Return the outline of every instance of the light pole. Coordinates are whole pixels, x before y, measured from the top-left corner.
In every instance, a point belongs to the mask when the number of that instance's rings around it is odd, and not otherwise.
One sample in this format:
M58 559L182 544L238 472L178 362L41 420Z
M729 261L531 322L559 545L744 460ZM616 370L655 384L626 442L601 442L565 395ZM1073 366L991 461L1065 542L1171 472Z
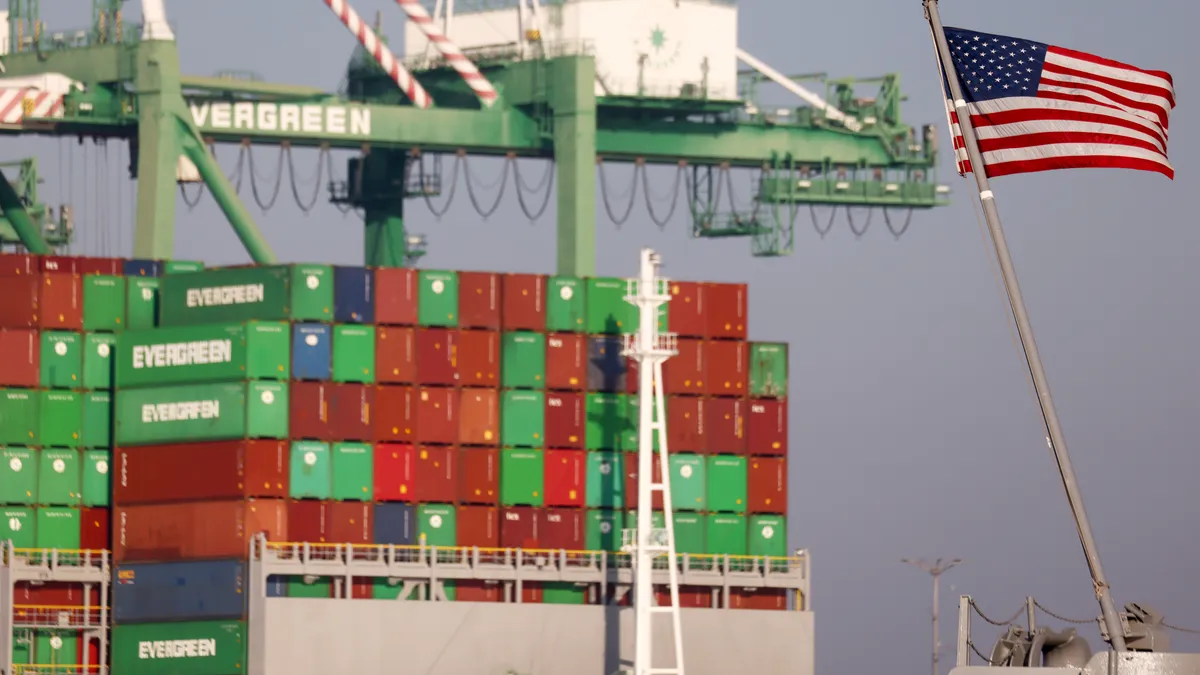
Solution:
M932 675L940 675L939 664L940 646L941 648L939 629L939 607L940 575L963 562L961 559L953 559L949 561L944 561L940 558L932 563L921 560L904 558L902 562L912 565L931 575L933 580L932 619L933 641L932 666Z

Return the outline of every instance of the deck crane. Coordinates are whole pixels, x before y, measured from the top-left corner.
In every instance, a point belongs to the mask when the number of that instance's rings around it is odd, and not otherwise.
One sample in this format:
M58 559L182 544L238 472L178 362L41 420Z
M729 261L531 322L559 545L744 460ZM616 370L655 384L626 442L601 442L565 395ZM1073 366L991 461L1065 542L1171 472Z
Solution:
M143 26L124 26L121 0L93 0L92 25L78 32L47 31L39 16L39 0L9 0L7 52L0 48L0 93L20 102L0 112L0 134L32 134L128 140L138 185L134 255L161 258L173 255L175 202L180 180L199 178L213 196L254 261L268 264L276 258L209 149L216 143L353 150L362 154L349 160L348 181L331 187L331 200L363 209L366 230L364 260L371 265L405 265L415 259L417 241L405 228L405 200L435 193L441 175L421 168L427 155L552 159L557 193L558 272L581 275L594 274L597 177L612 162L674 167L687 174L693 237L749 237L754 255L777 256L792 252L795 213L815 205L915 210L945 205L948 191L935 180L936 142L933 126L912 129L899 118L900 91L893 76L873 99L849 95L823 99L736 47L736 10L731 0L613 0L603 10L634 18L615 23L590 20L588 0L456 0L396 0L407 17L404 58L397 58L344 0L322 0L361 44L339 95L308 87L180 74L177 47L160 0L143 0ZM801 98L801 107L764 112L737 91L736 63L740 59ZM760 174L750 211L722 211L719 186L733 168ZM0 190L0 206L9 217L26 207ZM30 251L45 246L26 227L16 232ZM31 84L29 78L54 78L54 88Z

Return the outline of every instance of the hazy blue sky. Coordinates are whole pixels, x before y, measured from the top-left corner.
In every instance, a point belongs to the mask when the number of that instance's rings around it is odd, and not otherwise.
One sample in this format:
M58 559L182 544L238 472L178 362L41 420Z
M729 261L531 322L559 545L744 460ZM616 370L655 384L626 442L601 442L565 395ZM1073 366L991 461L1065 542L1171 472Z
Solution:
M929 578L899 562L905 556L964 557L969 563L946 576L943 592L945 663L953 660L955 595L969 592L993 615L1010 615L1029 593L1060 613L1083 618L1097 613L1087 572L983 237L972 212L970 185L949 174L956 205L918 216L913 229L897 242L879 224L857 241L843 220L824 240L803 224L791 258L754 260L745 243L692 240L682 216L659 233L640 208L620 231L599 213L599 271L613 275L634 273L638 248L649 244L663 253L672 276L750 282L752 337L792 343L791 544L814 552L819 673L928 672ZM1141 3L1089 0L976 2L944 1L946 23L1068 46L1174 73L1179 100L1170 146L1178 179L1130 172L1076 171L1000 179L994 185L1060 412L1117 602L1148 602L1182 625L1200 627L1196 478L1200 473L1200 327L1196 299L1200 286L1193 158L1200 152L1190 94L1200 88L1193 4L1175 0ZM846 0L837 3L751 2L741 5L741 46L784 71L860 75L900 71L911 100L903 109L909 123L937 122L945 149L944 116L929 37L918 1ZM185 72L204 76L221 69L253 70L272 81L336 88L355 43L320 1L168 2ZM439 223L422 202L410 202L410 224L432 238L428 267L550 272L554 266L553 206L537 224L523 219L511 194L497 214L484 223L462 196ZM49 181L65 181L59 153L73 153L74 201L90 250L128 253L132 189L118 176L126 150L115 144L109 151L109 176L96 169L96 153L69 142L4 140L5 158L39 152ZM361 257L361 223L323 204L307 217L294 207L286 186L278 207L258 221L283 259L353 263ZM177 256L218 263L247 260L209 196L193 213L180 202ZM51 31L86 25L86 3L42 3ZM387 0L359 0L355 5L365 17L385 9L385 31L399 43L403 17ZM315 154L297 153L301 177L313 176ZM125 238L101 238L96 228L121 223ZM274 169L275 151L258 152L260 172ZM1200 649L1195 636L1174 635L1177 648ZM496 166L476 162L477 174L490 183ZM659 193L671 186L669 172L658 179ZM233 151L217 154L231 171ZM64 193L49 185L49 202Z

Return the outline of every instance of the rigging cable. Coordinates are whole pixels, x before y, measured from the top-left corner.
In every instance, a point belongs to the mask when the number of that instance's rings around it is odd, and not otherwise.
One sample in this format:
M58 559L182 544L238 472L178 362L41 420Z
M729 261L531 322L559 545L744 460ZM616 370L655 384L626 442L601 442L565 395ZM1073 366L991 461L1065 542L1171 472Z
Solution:
M316 173L314 180L312 199L305 205L301 200L296 182L296 171L292 153L292 147L290 143L284 145L280 153L286 152L290 183L293 196L298 207L306 214L310 213L317 203L320 197L320 192L323 181L326 164L323 160L329 151L328 145L322 144L318 157Z
M510 154L504 160L500 177L490 186L479 186L485 189L490 190L499 184L499 188L492 206L488 209L483 209L480 205L472 186L473 181L468 157L464 154L462 159L463 163L465 182L469 199L478 214L486 221L498 208L503 198L509 179L511 165L515 162L515 158Z
M868 207L868 215L866 221L860 231L857 227L853 216L852 209L849 205L845 206L849 228L856 238L861 238L869 229L872 223L875 209Z
M597 156L597 170L603 205L608 216L619 231L630 217L635 203L639 172L644 170L643 161L640 157L636 160L630 186L625 192L621 194L620 199L629 194L629 202L622 217L618 218L613 212L609 198L609 194L603 160L600 156Z
M455 156L449 193L447 194L444 206L440 211L434 206L429 194L430 190L426 181L425 162L423 153L418 156L421 193L427 206L439 221L447 213L452 205L458 183L459 175L464 155L461 149Z
M653 204L654 199L649 182L648 170L642 170L642 186L645 197L647 210L651 220L662 232L675 213L679 202L680 187L686 172L686 162L680 161L677 166L673 186L668 194L661 201L665 201L668 197L671 202L666 216L660 220L656 215Z
M553 185L555 173L555 162L551 159L547 164L547 169L538 184L532 189L525 184L520 173L520 162L514 161L513 168L518 202L523 212L532 223L542 216L548 207L553 190ZM530 212L522 190L525 189L534 194L545 187L545 195L540 207L535 214Z
M1020 607L1012 617L1005 621L997 621L992 619L987 615L983 613L974 599L970 599L969 603L974 612L987 623L997 627L1005 627L1013 625L1016 621L1026 610L1025 606Z
M810 204L809 207L814 229L823 240L832 229L838 208L836 205L831 208L829 220L827 224L822 228L818 223L816 205Z
M247 144L242 146L242 152L247 156L251 190L253 196L261 211L265 213L271 209L277 201L282 185L282 178L286 147L281 144L278 155L274 173L275 184L270 197L265 204L260 195L258 183L260 176L255 165L252 145ZM262 176L261 180L266 180L267 176Z
M897 240L907 231L912 223L915 208L909 208L903 225L898 228L894 227L889 212L888 207L882 207L885 224L889 230Z

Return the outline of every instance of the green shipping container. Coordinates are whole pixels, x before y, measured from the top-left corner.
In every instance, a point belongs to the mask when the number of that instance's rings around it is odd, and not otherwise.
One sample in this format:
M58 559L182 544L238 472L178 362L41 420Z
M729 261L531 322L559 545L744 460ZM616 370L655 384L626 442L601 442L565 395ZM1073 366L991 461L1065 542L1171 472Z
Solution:
M83 277L83 327L85 331L117 331L124 328L126 292L126 282L123 277L87 275Z
M125 675L244 675L246 671L246 623L241 621L188 622L114 625L111 635L111 667L113 672Z
M39 461L37 498L40 505L57 506L74 506L80 504L82 483L79 451L73 450L45 449L40 452Z
M45 549L80 550L80 512L78 508L55 507L39 507L36 511L35 540L35 547Z
M157 325L160 280L156 278L132 278L127 278L126 299L126 330L140 330L152 328Z
M585 505L592 508L622 509L626 506L625 484L626 470L624 466L624 456L618 452L601 451L587 453Z
M544 334L527 332L505 332L503 336L501 355L501 386L505 388L530 389L545 388L546 343Z
M111 453L106 450L89 450L83 452L82 473L82 505L86 507L110 506L111 482Z
M114 355L116 344L116 336L109 333L89 333L84 336L82 375L83 388L89 390L108 390L112 388L114 371Z
M749 518L749 532L748 555L759 556L785 557L790 554L787 548L786 521L785 516L771 515L754 515Z
M504 448L501 452L499 481L500 503L505 506L542 506L544 502L544 453L540 450Z
M37 391L22 389L6 389L0 392L0 445L38 446L40 396Z
M62 666L61 671L65 673L78 672L73 669L79 668L78 639L79 635L76 631L62 630L44 630L40 629L34 631L34 657L37 665L42 666L49 665Z
M708 553L706 526L706 516L696 513L676 511L673 515L673 519L676 549L677 554L704 554Z
M586 398L585 409L585 445L588 450L619 450L622 446L622 439L629 423L628 416L628 396L623 394L589 393Z
M304 598L332 598L332 579L328 577L319 577L311 581L306 578L291 578L286 580L286 596Z
M206 384L119 390L115 402L116 419L115 438L117 445L145 445L184 442L197 442L251 438L287 439L288 435L288 386L284 383L256 381L252 382Z
M46 331L41 334L40 373L40 383L43 388L74 389L81 387L83 362L81 337L78 333L58 331Z
M115 380L118 388L252 380L286 380L290 375L290 332L285 322L246 321L126 332L121 337L117 350Z
M424 326L433 326L454 327L458 326L458 291L459 285L457 273L443 270L423 270L418 272L418 324Z
M564 582L544 582L542 586L542 603L547 604L567 604L576 605L587 604L588 584L584 583Z
M375 330L373 326L353 325L338 325L333 327L332 354L332 378L334 382L375 383Z
M586 282L586 332L590 334L620 334L634 331L637 320L637 308L624 300L628 290L627 280L620 278L589 278Z
M586 286L582 279L576 277L554 276L548 280L546 292L546 331L551 332L584 332L586 317Z
M89 392L82 395L82 427L81 446L88 449L111 448L112 444L111 422L112 418L112 394L108 392Z
M325 499L332 499L332 463L329 443L314 441L293 441L290 450L289 496L298 499L306 498Z
M163 275L169 275L199 272L205 270L203 262L197 261L169 260L163 260L162 265Z
M326 265L281 265L273 266L218 269L166 276L160 279L159 312L158 325L165 327L235 322L251 320L276 321L329 321L332 316L333 295L332 268Z
M335 443L332 447L332 485L333 499L345 501L373 501L373 458L372 445L363 443Z
M631 509L626 512L625 517L625 529L636 529L638 525L638 513L637 509ZM665 513L662 511L652 511L652 528L666 528Z
M83 412L82 395L76 392L51 390L39 392L41 400L39 407L40 422L39 429L39 445L46 447L73 448L79 447L82 436L82 428Z
M18 666L34 664L33 645L33 631L29 629L16 629L13 635L13 662L14 666Z
M542 447L545 435L544 431L545 397L543 391L507 390L502 392L501 409L501 445L512 447Z
M670 455L669 459L670 473L670 484L673 508L686 511L701 511L706 510L706 459L700 455L680 453Z
M417 520L418 542L427 546L450 547L457 546L456 515L456 509L453 505L439 504L422 504L417 507Z
M12 541L14 548L23 549L31 549L37 547L35 509L28 507L19 507L5 506L0 509L0 541Z
M37 449L12 447L0 450L0 503L11 505L33 505L37 503L37 478L38 474Z
M706 552L715 555L746 555L748 550L748 537L747 520L745 516L728 514L709 514L707 518L707 541Z
M784 343L756 343L750 343L749 354L749 388L751 397L782 398L787 397L789 364L788 357L788 345Z
M640 436L639 432L640 412L640 399L638 395L628 394L623 395L626 401L626 417L621 435L621 449L628 452L636 452L640 450ZM661 435L654 432L651 436L653 449L658 450L661 446Z
M747 504L748 469L746 457L724 455L715 455L707 457L707 476L706 509L712 512L735 513L745 513Z
M625 524L625 512L618 510L597 510L589 510L586 515L585 532L585 549L591 551L620 551L622 544L622 534Z

